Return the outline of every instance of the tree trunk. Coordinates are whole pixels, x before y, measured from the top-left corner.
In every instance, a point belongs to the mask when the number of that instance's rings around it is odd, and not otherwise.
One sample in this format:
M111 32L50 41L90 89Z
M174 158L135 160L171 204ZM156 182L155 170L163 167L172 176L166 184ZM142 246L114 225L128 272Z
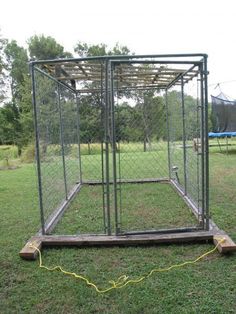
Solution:
M146 152L147 151L146 138L144 138L144 152Z
M88 152L89 156L91 153L91 149L90 142L88 142Z
M22 153L22 147L18 145L17 147L17 151L18 157L20 157Z
M47 146L48 146L46 142L43 142L42 147L42 155L45 156L47 152Z

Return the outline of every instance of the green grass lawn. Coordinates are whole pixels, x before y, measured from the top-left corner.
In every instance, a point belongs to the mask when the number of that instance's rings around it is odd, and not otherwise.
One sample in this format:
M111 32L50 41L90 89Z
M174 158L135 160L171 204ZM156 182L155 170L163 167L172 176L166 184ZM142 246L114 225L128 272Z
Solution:
M189 227L197 225L197 221L195 217L184 202L173 189L170 184L164 183L145 183L140 184L121 184L122 197L121 202L121 231L127 231L148 230L169 228L182 227ZM104 233L102 201L102 187L98 185L96 186L83 186L81 190L72 203L58 224L53 233L60 234L102 233ZM115 216L113 208L111 208L112 229L114 233L114 226ZM120 208L119 204L118 200L118 208Z
M197 264L165 273L156 274L138 285L132 285L120 290L115 290L108 294L98 295L93 289L89 288L81 281L67 277L58 272L48 272L38 268L38 261L32 262L21 260L18 253L28 238L33 235L39 226L38 206L35 170L33 164L26 164L15 170L0 170L0 177L0 249L0 313L149 313L235 313L236 305L236 255L221 256L216 252ZM195 258L213 247L212 243L206 244L182 245L166 245L146 247L115 248L64 248L44 249L43 254L43 261L47 266L61 265L64 269L85 275L101 287L107 287L109 280L115 280L121 275L125 274L134 279L156 267L165 267ZM236 181L236 154L220 154L217 150L213 150L210 156L211 213L215 222L236 240L236 195L235 191Z

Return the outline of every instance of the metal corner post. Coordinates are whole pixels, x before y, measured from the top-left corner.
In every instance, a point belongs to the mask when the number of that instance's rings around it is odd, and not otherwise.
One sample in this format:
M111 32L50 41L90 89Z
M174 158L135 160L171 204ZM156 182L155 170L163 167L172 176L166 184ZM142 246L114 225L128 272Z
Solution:
M35 137L36 159L37 168L38 184L39 204L40 208L40 212L41 224L42 234L45 235L45 221L43 203L42 179L41 174L40 154L39 137L38 114L37 116L36 92L34 66L31 62L30 66L30 70L32 83L32 100L34 113L34 117Z
M65 195L66 201L68 198L67 179L66 174L65 154L64 143L64 135L63 120L61 104L61 100L60 96L61 94L60 90L60 86L58 83L57 86L58 98L57 100L59 112L60 126L60 135L61 145L62 159L63 171L64 183L65 191Z
M205 128L205 170L206 174L205 181L205 212L206 226L206 230L209 230L209 149L208 130L208 78L207 59L208 55L204 55L204 72L203 76L204 80L204 91L205 95L204 96L204 100Z
M169 117L168 100L168 91L169 90L165 89L165 103L166 115L166 119L167 135L167 145L168 163L169 179L170 181L171 179L171 168L170 151L170 128Z
M186 161L187 163L186 156L186 131L185 114L185 109L184 92L184 84L183 77L181 77L181 98L182 114L182 118L183 126L182 124L183 130L183 140L182 138L183 144L183 153L184 171L184 194L187 195L187 170Z
M77 134L78 146L79 164L79 182L82 184L83 179L82 174L82 169L81 152L81 147L80 130L80 105L79 92L76 92L75 96L76 98L76 105L77 123Z
M114 64L111 63L111 67L110 72L111 70L110 79L110 94L111 114L111 132L112 150L113 166L112 164L113 174L113 181L114 201L115 221L115 230L116 234L120 234L120 227L118 211L117 192L117 173L116 152L116 137L115 118L115 114L114 93L113 74L114 68Z
M206 229L205 221L206 209L205 205L206 205L205 199L206 195L205 191L206 187L205 182L206 184L205 175L206 177L205 164L205 137L206 139L205 130L205 118L206 118L205 114L204 87L204 83L203 85L204 79L203 72L204 70L202 64L200 67L200 92L201 112L201 175L202 193L202 197L201 195L202 201L202 224L203 229Z
M109 79L110 71L109 67L110 65L109 60L107 57L105 64L105 170L106 178L105 176L106 184L106 204L107 224L107 234L111 236L111 231L110 210L110 188L109 163L109 152L110 134L109 129L110 109L110 95L109 87L110 89L109 83Z
M107 226L106 205L106 200L105 181L105 175L104 168L105 170L104 161L104 150L105 152L104 146L104 142L105 118L105 109L104 102L105 104L104 95L104 77L105 77L104 73L105 69L104 66L104 62L101 61L101 69L100 76L101 80L100 85L100 92L101 112L101 130L103 130L101 133L101 139L100 137L101 143L101 169L102 189L102 196L103 216L103 220L104 232L106 235L107 231Z

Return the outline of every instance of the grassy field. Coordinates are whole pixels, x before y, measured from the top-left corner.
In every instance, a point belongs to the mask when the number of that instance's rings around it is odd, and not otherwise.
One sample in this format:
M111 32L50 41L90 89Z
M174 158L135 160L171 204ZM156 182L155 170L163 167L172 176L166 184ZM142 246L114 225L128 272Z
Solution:
M197 221L183 200L177 194L169 184L153 183L148 183L144 184L122 184L121 190L122 194L121 207L121 231L130 231L145 230L181 227L188 227L197 225ZM74 200L53 232L59 234L104 233L102 202L102 186L83 186L79 194ZM114 232L114 225L115 217L114 210L111 210L112 229Z
M20 259L18 253L28 238L35 233L39 225L37 191L36 184L35 169L32 164L22 164L15 170L0 170L0 212L1 216L0 225L0 313L149 313L236 313L236 255L222 256L216 252L197 264L165 273L158 274L135 286L131 286L102 295L98 295L95 291L78 280L67 277L58 272L48 272L38 268L38 261L28 262ZM114 280L124 273L132 278L138 277L155 267L165 267L188 260L193 259L213 247L212 243L207 244L181 245L167 245L147 247L117 248L93 248L79 249L75 248L47 249L43 251L43 260L45 264L51 266L60 264L65 269L85 275L101 287L107 287L109 280ZM236 181L236 153L231 149L228 155L219 153L215 147L210 156L211 214L215 222L236 240L236 195L235 191Z

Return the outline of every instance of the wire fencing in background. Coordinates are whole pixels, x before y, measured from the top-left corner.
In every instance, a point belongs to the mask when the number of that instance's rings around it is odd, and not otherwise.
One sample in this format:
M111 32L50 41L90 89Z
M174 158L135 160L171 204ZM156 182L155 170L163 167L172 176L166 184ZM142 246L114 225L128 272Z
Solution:
M118 97L115 98L115 122L116 141L119 165L119 180L127 179L140 180L163 178L167 178L168 174L168 168L166 163L167 157L167 147L166 116L163 98L159 96L155 91L139 91L132 99L131 105L125 102L121 103Z

